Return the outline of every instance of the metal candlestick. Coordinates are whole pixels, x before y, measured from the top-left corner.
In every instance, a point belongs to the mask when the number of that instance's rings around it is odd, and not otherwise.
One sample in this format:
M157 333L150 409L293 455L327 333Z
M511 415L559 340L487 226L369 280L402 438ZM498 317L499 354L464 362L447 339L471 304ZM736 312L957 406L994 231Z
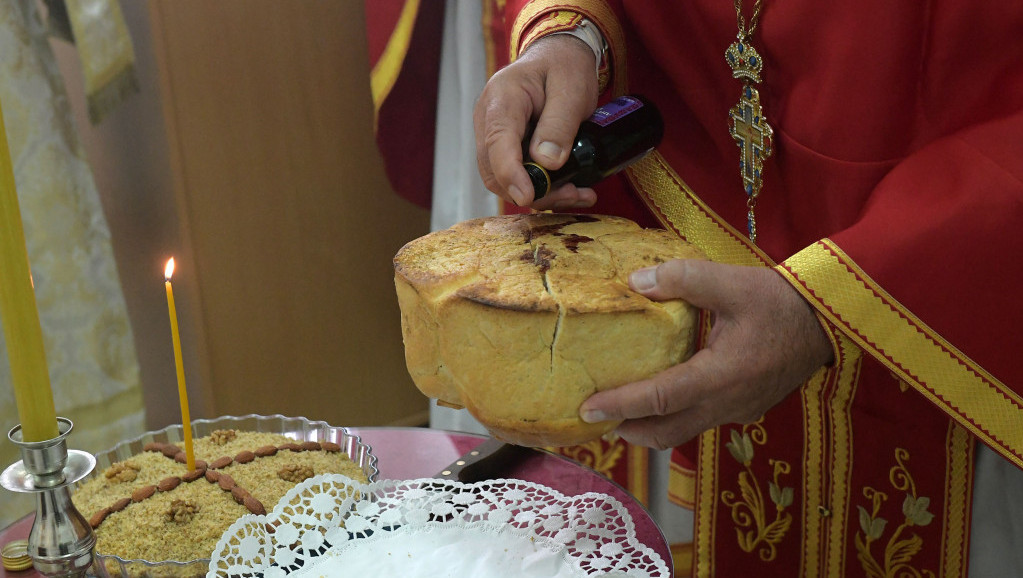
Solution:
M87 452L67 449L66 438L74 425L67 418L57 418L59 435L55 438L39 442L25 442L22 438L21 425L15 426L8 434L9 439L21 448L22 460L8 467L0 476L0 485L11 491L36 494L36 515L28 540L28 551L37 572L50 577L84 577L91 566L96 538L89 523L71 501L71 485L88 475L96 465L95 458Z

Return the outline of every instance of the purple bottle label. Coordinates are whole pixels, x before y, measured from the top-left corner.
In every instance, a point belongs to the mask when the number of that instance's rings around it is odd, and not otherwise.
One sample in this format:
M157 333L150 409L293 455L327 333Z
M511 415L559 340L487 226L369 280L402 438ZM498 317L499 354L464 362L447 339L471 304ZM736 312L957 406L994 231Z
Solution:
M588 120L600 126L606 126L623 117L641 108L644 104L639 99L628 96L620 96L607 103L599 108L590 116Z

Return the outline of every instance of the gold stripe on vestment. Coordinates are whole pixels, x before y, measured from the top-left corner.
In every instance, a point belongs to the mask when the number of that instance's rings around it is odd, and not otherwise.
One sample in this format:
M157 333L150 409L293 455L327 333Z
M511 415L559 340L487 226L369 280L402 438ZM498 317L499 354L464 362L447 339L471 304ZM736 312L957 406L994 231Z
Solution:
M628 486L630 491L637 500L646 506L650 505L649 478L649 457L651 450L645 447L629 444L627 450L627 466L626 475L628 478Z
M828 409L830 420L830 494L826 507L827 552L821 562L821 577L841 576L845 573L848 520L851 510L851 484L854 440L851 410L857 390L863 359L863 351L850 340L832 327L833 338L837 344L837 356L833 371L838 371L834 378L835 384L830 397ZM810 515L824 515L810 511Z
M968 540L968 531L970 520L970 499L972 495L974 452L974 439L968 431L954 422L950 422L947 440L946 494L944 518L945 518L941 567L943 576L966 576L969 545Z
M819 512L827 506L826 472L829 465L827 461L828 437L826 433L826 405L828 397L826 389L835 372L831 369L822 369L813 375L799 390L802 398L804 449L803 447L802 508L801 512L804 536L811 537L821 537L821 527L824 522ZM821 551L818 539L802 539L801 561L802 569L799 575L803 578L815 578L819 576L819 559Z
M694 535L696 556L693 575L698 578L711 578L715 576L714 561L715 539L714 526L717 514L719 489L718 484L718 464L720 444L718 427L702 433L699 439L699 448L697 486L697 502L695 510Z
M697 483L696 479L697 471L682 467L673 461L669 464L669 481L668 485L669 499L674 503L690 510L695 509L696 499L696 489Z
M827 238L790 257L778 268L827 320L907 383L937 405L958 423L1019 467L1023 464L1023 399L929 327L879 286L836 245Z
M653 151L626 170L629 179L655 217L668 229L700 248L710 260L721 263L756 266L770 266L774 263L758 248L749 242L748 238L719 217L697 197L684 181L680 178L657 151Z
M837 576L857 564L846 559L850 523L853 429L850 414L864 352L869 353L932 401L939 404L963 426L950 431L943 534L945 575L962 575L966 557L972 454L968 431L998 448L1011 461L1022 466L1023 428L1017 427L1023 418L1021 398L961 353L888 295L831 242L824 239L774 268L805 296L831 330L839 375L829 370L832 390L826 407L803 401L807 428L820 424L831 434L828 439L807 435L806 477L819 476L826 467L829 480L805 480L803 571L808 575ZM663 225L703 250L712 261L744 265L774 266L773 261L704 204L655 151L626 171L636 191ZM720 482L717 468L721 442L717 429L702 434L696 481L695 576L713 577L714 531ZM827 545L817 551L812 545L825 538ZM825 521L814 521L815 514Z
M373 67L370 74L371 92L374 109L374 130L376 130L378 114L381 108L396 82L401 72L410 45L419 7L419 0L406 0L403 6L398 19L382 53Z

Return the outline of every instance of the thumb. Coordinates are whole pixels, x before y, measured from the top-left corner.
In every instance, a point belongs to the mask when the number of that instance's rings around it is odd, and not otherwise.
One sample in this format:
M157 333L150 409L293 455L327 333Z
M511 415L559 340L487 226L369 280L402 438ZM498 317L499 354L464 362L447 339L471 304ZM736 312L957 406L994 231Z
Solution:
M640 269L632 273L629 279L630 287L635 291L653 300L681 299L699 308L717 310L723 305L734 302L745 282L741 279L744 267L722 264L699 259L677 259L663 262L657 266Z

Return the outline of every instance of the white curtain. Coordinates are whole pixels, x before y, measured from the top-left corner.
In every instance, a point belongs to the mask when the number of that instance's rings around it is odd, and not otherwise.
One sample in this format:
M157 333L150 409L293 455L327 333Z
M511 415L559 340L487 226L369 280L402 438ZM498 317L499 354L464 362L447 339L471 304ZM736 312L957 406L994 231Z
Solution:
M144 431L144 415L137 360L129 321L111 246L110 234L91 172L77 132L57 64L34 0L7 0L0 3L0 96L17 188L57 414L72 420L76 424L67 444L73 448L97 453ZM5 434L18 423L5 344L0 347L0 468L21 459L18 451ZM0 490L0 528L30 512L35 504L29 496Z
M482 4L477 1L446 0L444 30L442 45L437 115L431 222L431 230L445 229L458 222L474 218L497 215L499 209L496 196L485 189L476 167L472 117L472 108L486 80L486 61L481 24L482 18ZM486 433L483 427L464 410L455 410L438 406L431 401L430 418L431 426L441 429L479 433Z

